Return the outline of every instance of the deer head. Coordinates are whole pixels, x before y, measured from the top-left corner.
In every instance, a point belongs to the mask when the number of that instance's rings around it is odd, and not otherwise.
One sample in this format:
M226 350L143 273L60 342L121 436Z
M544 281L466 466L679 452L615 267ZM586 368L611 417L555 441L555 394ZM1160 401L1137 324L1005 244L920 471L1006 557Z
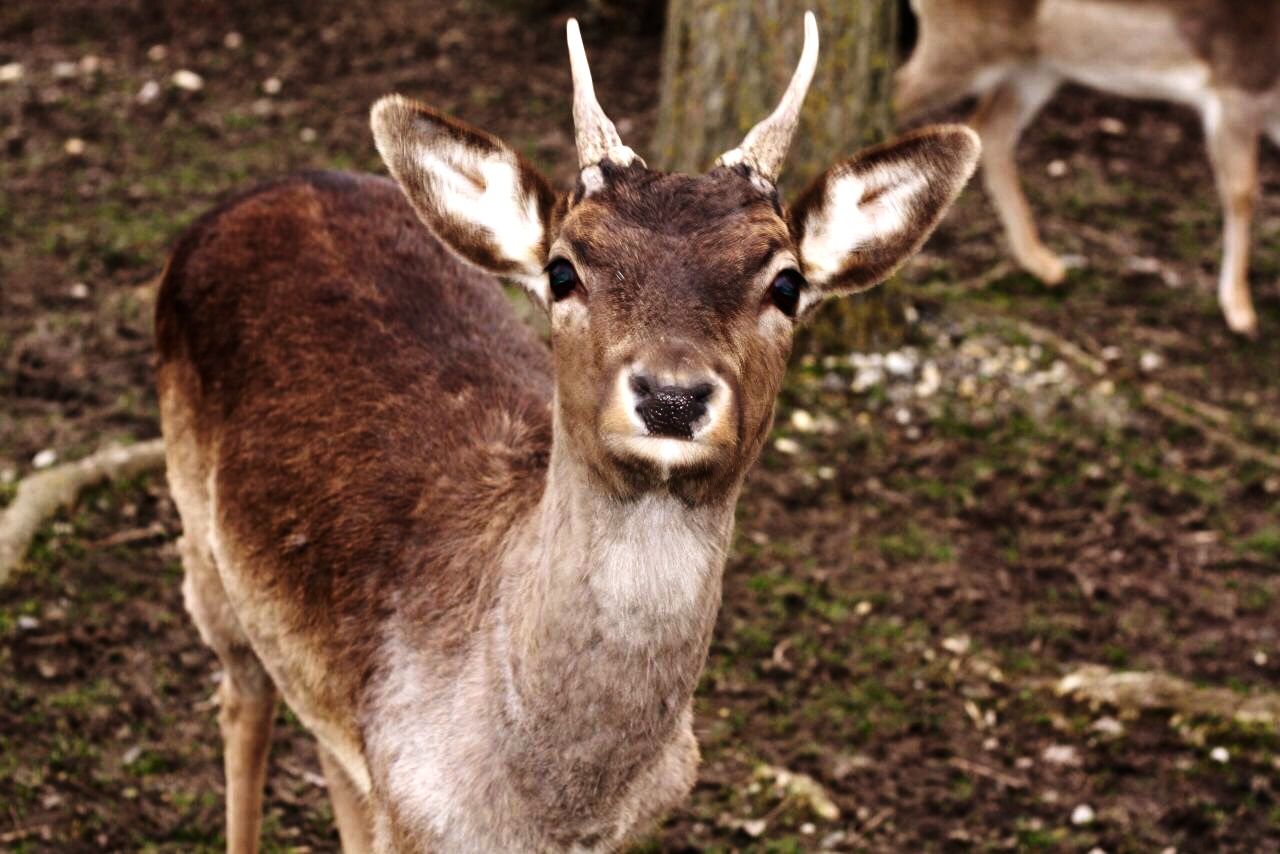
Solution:
M382 98L372 109L373 134L383 159L426 225L460 256L487 271L519 282L549 314L556 387L556 443L573 453L607 489L623 497L662 487L693 503L732 493L757 455L768 432L795 330L822 300L864 290L885 279L924 242L973 171L980 147L973 132L958 126L934 127L868 150L833 166L787 207L774 189L817 59L817 27L811 12L805 16L805 43L799 66L777 109L703 175L670 174L649 168L621 139L597 101L576 21L567 24L580 174L573 190L558 196L545 178L500 140L417 103L395 95Z

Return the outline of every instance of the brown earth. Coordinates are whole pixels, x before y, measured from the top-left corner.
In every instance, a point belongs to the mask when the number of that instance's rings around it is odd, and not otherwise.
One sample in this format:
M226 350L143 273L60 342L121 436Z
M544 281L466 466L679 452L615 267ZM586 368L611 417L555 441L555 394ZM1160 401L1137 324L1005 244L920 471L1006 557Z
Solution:
M1280 472L1147 407L1141 391L1152 381L1206 405L1222 435L1274 453L1280 441L1280 157L1266 151L1253 277L1263 333L1256 343L1229 335L1210 294L1219 254L1219 214L1194 118L1178 110L1069 92L1055 102L1022 147L1029 188L1050 244L1089 262L1053 291L1004 265L1003 237L984 197L972 190L896 287L916 320L906 325L910 376L849 388L862 370L845 359L796 361L771 446L746 489L720 624L696 707L705 763L693 798L652 837L651 850L952 850L1259 851L1280 849L1280 742L1275 731L1204 718L1090 708L1058 697L1044 685L1083 662L1162 671L1244 693L1280 689ZM223 193L280 172L314 167L380 170L366 127L367 105L387 90L414 94L502 135L564 183L574 165L560 12L514 13L497 2L264 4L70 0L57 6L15 1L0 8L0 63L22 62L24 79L0 86L0 474L24 475L43 448L70 460L109 440L156 436L150 319L152 283L177 232ZM0 594L0 850L217 850L222 844L220 746L212 701L216 666L182 611L176 515L159 476L95 489L40 535L26 567ZM311 740L282 709L268 792L267 850L335 850L336 840ZM601 100L638 151L653 124L659 43L655 30L602 15L586 25ZM841 810L833 821L755 775L763 764L812 775ZM1052 331L1107 362L1103 377L1069 362L1023 321ZM170 85L179 68L202 75L199 93ZM136 98L149 79L160 87L150 104ZM925 389L931 361L942 379Z

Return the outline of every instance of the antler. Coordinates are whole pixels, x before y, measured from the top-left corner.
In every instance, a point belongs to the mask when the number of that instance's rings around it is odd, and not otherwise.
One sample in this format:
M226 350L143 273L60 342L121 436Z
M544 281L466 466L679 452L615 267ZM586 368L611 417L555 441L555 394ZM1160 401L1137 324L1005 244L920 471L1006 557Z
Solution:
M607 159L624 166L629 165L636 156L632 150L623 144L612 121L607 117L596 98L589 66L577 21L571 17L566 26L574 93L573 104L573 115L580 169L585 169Z
M749 131L739 146L724 153L716 161L717 166L733 166L744 164L770 183L776 183L798 122L801 108L815 70L818 56L818 33L815 15L806 11L804 19L805 34L803 50L795 72L779 104L772 114Z

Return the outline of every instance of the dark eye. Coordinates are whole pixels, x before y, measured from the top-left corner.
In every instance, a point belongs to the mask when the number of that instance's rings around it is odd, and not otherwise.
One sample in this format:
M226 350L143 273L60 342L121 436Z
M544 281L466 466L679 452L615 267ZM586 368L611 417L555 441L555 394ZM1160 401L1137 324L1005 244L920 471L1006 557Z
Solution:
M789 317L794 317L797 310L802 290L805 285L805 280L797 270L784 270L775 277L769 289L769 297L773 304L784 314Z
M571 295L577 287L579 279L571 263L563 259L555 259L547 266L546 270L553 299L559 301Z

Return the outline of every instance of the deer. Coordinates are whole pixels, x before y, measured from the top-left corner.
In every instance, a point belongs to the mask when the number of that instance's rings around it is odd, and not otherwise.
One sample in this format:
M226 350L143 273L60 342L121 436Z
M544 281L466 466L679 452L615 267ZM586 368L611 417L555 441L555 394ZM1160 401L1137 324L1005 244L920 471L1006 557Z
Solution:
M1224 218L1223 253L1218 284L1218 302L1230 330L1253 338L1259 328L1248 285L1250 231L1258 184L1258 146L1261 133L1280 145L1280 4L1247 0L910 0L920 24L918 45L895 79L895 105L903 121L977 97L977 108L970 122L982 138L982 177L1018 265L1049 286L1065 281L1067 264L1042 243L1019 181L1014 152L1021 133L1065 81L1124 97L1164 100L1192 107L1200 116Z
M979 140L960 124L925 128L837 162L785 208L775 188L818 57L817 22L806 14L802 55L777 108L701 176L652 170L621 138L597 100L577 21L567 21L578 173L573 187L561 192L503 141L419 102L390 94L371 107L372 137L393 179L328 171L289 176L246 191L203 215L176 243L162 278L156 309L157 381L169 485L181 519L184 605L222 667L218 716L224 750L227 849L257 850L273 718L280 697L314 736L344 851L612 851L651 827L689 793L699 763L691 700L711 644L740 489L768 436L795 329L824 301L871 287L893 273L927 238L978 164ZM550 346L518 319L499 281L517 282L549 319Z

